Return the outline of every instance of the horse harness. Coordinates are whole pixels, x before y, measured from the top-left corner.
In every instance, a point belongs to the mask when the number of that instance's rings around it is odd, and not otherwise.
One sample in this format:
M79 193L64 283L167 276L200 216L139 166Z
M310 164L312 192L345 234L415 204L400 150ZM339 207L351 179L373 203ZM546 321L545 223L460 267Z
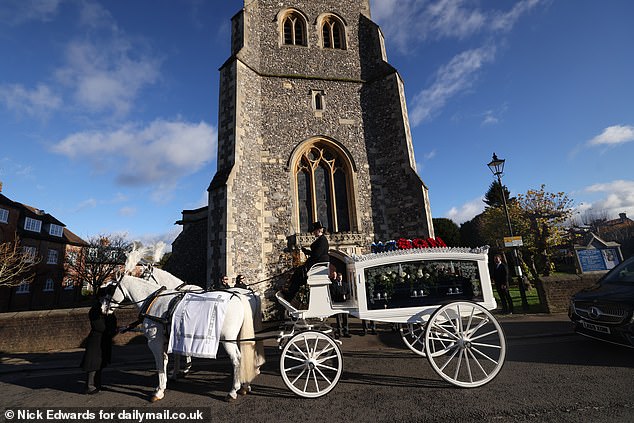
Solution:
M168 338L171 327L170 323L176 308L187 292L188 291L181 291L177 293L173 293L163 294L163 291L167 290L166 286L162 286L143 301L137 320L127 325L125 331L131 330L141 324L146 319L153 321L162 325L164 330ZM168 295L173 296L168 305L167 311L161 316L157 316L150 314L153 305L159 297ZM239 295L238 293L223 289L218 291L229 292L231 295L230 299ZM179 291L186 284L184 283L175 288L175 291ZM120 289L120 281L118 281L116 288Z

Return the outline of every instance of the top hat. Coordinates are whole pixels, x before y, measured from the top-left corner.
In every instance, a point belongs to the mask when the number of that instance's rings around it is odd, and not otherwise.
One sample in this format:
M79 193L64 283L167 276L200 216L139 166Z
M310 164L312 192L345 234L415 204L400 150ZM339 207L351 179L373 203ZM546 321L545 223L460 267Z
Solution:
M315 230L322 229L326 229L322 225L320 221L317 221L313 223L311 228L311 232L314 232Z

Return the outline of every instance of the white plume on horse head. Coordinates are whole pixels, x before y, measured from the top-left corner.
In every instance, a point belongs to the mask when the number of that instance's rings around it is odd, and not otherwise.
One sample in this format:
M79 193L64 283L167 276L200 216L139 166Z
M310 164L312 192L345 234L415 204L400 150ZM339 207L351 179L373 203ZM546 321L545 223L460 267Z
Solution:
M158 241L154 246L153 259L153 264L159 263L163 256L166 248L166 244L162 241Z
M140 243L134 242L133 247L131 251L127 253L127 259L125 265L125 274L131 274L134 270L139 262L146 254L148 250L147 247L142 247Z

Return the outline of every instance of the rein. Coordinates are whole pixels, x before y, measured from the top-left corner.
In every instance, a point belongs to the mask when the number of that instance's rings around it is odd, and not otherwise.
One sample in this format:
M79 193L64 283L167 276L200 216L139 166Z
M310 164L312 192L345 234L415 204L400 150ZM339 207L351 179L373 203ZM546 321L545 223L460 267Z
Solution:
M252 283L248 284L244 284L248 287L260 284L277 278L287 274L295 270L295 268L292 268L288 270L276 275L269 278Z

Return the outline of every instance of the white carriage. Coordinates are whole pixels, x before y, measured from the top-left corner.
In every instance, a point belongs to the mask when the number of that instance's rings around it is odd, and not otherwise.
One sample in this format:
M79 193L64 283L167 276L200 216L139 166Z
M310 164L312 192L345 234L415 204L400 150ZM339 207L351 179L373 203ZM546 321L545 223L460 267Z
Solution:
M281 349L280 368L283 380L290 390L301 397L320 397L331 391L337 383L343 370L342 354L339 346L340 342L331 336L332 331L324 320L339 313L347 313L360 319L398 324L403 342L414 352L427 358L432 367L443 379L456 386L468 388L481 386L492 380L502 368L506 351L506 344L501 326L489 311L496 307L489 275L487 248L472 249L460 248L427 248L423 249L402 250L359 256L349 256L341 252L330 251L330 266L341 274L350 294L345 302L333 302L329 287L331 283L328 263L317 264L308 272L309 302L307 310L298 310L276 293L277 300L285 307L290 317L289 323L278 339Z

